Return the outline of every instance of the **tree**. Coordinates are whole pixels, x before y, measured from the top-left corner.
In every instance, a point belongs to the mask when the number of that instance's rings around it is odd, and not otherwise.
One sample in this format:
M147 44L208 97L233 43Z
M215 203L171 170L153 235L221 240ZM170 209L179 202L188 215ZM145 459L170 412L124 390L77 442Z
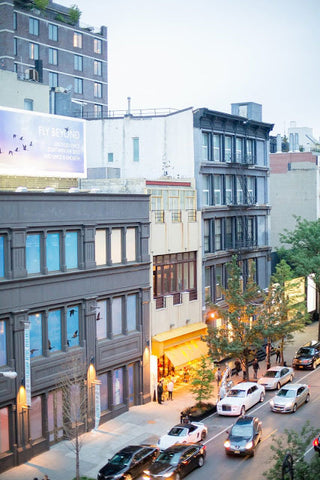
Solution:
M73 4L70 8L69 10L69 14L72 24L76 25L78 22L80 18L82 12L80 10L77 5Z
M196 372L192 379L191 384L191 390L196 400L197 406L201 406L203 400L207 400L211 397L213 390L214 374L210 364L208 366L206 357L202 356L201 361L200 368Z
M49 0L33 0L36 7L37 8L42 11L46 9L49 3Z
M274 464L268 471L264 472L264 476L269 480L279 480L279 473L281 473L283 461L288 451L293 457L294 480L313 480L316 478L320 478L320 460L319 456L313 457L309 465L304 458L304 456L311 442L318 434L318 429L311 427L309 420L303 427L300 433L295 430L285 430L285 434L280 436L272 435L273 441L270 448L273 452L273 455L269 462Z
M250 271L245 290L243 288L241 278L241 271L237 263L237 257L233 256L232 260L228 265L228 289L222 289L227 307L222 309L217 305L210 306L223 321L221 326L215 327L209 324L207 334L204 338L208 345L210 355L214 363L217 358L224 358L230 356L239 358L245 371L245 374L248 379L249 361L252 355L252 349L259 349L263 343L264 333L264 327L258 314L261 307L257 300L263 296L254 280L254 271Z
M296 221L295 229L291 232L286 229L283 234L280 234L280 242L288 247L286 250L284 247L278 250L279 256L287 260L294 270L296 276L302 276L306 277L312 274L316 289L318 299L320 288L320 219L312 221L307 220L300 217L295 217ZM318 337L320 340L320 330L318 333ZM317 303L317 314L318 310L318 300Z

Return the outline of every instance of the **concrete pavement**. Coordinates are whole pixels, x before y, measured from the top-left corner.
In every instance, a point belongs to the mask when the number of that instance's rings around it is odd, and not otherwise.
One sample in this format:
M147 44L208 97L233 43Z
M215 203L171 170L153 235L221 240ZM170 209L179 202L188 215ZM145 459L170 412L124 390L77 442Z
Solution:
M193 404L194 399L187 385L176 385L173 395L173 401L165 401L161 406L156 402L151 402L146 405L131 407L129 411L101 425L97 432L88 432L81 437L83 445L80 454L80 472L89 478L96 479L98 471L116 451L127 445L145 443L152 444L156 443L160 435L166 433L168 429L180 420L180 413L184 408ZM46 473L50 480L72 480L75 475L75 456L70 447L70 442L64 441L53 446L49 451L32 458L29 462L9 470L0 475L0 480L32 480L36 477L41 480ZM317 339L318 333L318 323L315 322L305 328L304 333L296 333L293 344L286 345L284 359L290 365L294 354L298 347L312 339ZM258 376L262 375L266 369L265 361L261 361ZM211 402L215 402L217 397L217 387L215 386ZM250 379L254 378L251 366L249 372ZM275 365L275 357L273 356L270 364ZM237 377L232 377L235 382Z

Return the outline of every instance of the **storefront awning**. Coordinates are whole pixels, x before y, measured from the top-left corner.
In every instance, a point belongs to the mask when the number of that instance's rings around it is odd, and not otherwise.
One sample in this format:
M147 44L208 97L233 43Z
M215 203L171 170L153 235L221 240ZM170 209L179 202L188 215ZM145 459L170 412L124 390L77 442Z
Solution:
M159 357L166 353L168 350L178 348L185 345L187 343L197 342L201 342L201 336L205 336L207 332L207 325L201 321L196 323L181 327L172 329L156 335L152 337L152 353L158 357Z
M175 367L183 365L194 360L199 359L203 355L208 355L208 348L206 343L200 340L192 340L194 341L186 342L179 346L175 347L165 350L165 354L169 359Z

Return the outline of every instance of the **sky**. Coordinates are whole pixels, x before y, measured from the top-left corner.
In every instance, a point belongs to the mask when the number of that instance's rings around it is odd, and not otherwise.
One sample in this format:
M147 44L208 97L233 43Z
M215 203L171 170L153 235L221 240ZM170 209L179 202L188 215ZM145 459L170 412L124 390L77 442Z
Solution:
M291 121L295 121L297 127L311 127L315 137L320 138L320 97L319 93L320 65L320 0L61 0L56 2L69 7L75 3L82 12L80 22L95 27L108 26L108 85L110 110L125 110L127 106L127 97L131 97L131 109L206 107L213 110L231 113L231 103L251 101L262 104L262 121L275 124L272 135L286 133Z

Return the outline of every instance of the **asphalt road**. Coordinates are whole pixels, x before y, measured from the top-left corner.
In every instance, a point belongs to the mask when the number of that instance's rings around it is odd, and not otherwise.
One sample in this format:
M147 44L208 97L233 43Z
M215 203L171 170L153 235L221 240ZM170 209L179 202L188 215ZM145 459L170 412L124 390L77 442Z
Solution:
M269 469L272 452L270 446L273 441L273 435L278 436L286 429L295 429L299 432L308 419L314 427L320 427L319 407L320 403L320 367L314 371L296 370L293 383L306 383L310 386L311 400L308 404L303 405L293 414L287 414L275 413L270 410L269 401L277 391L267 391L265 401L251 408L246 414L258 416L262 423L262 440L256 450L254 457L248 457L226 456L223 445L227 431L238 417L221 417L215 413L204 421L208 428L208 435L205 442L207 449L207 455L205 465L200 469L194 470L187 478L193 480L209 479L238 480L264 480L263 472ZM313 448L311 444L309 456L313 454Z

